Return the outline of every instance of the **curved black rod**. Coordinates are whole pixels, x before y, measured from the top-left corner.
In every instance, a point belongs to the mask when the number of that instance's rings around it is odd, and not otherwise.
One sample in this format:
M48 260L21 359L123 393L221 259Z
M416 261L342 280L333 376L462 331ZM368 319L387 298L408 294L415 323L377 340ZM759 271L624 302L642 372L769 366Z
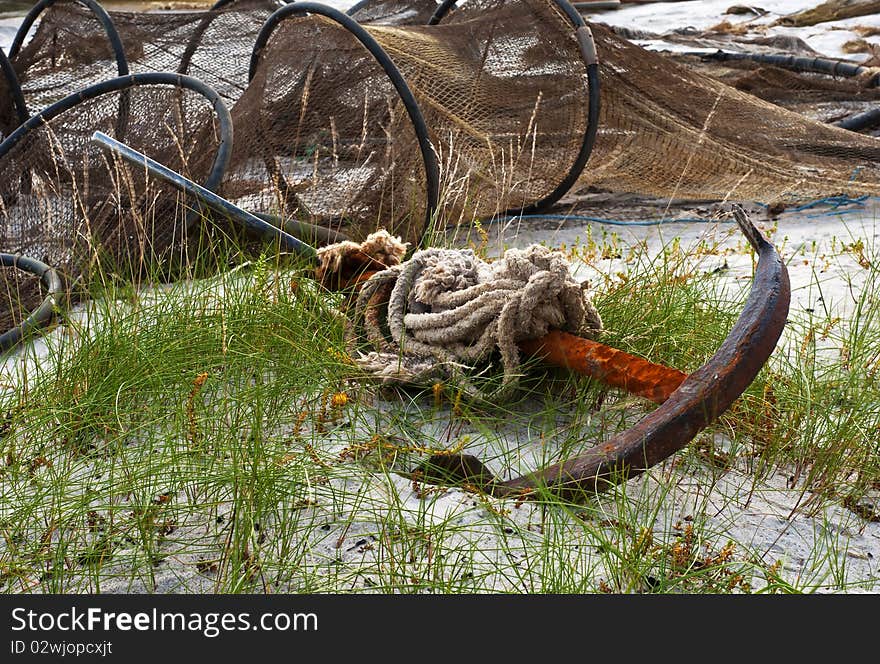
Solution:
M418 104L410 88L391 58L373 37L355 20L338 10L315 2L294 2L277 9L265 22L255 42L249 68L249 80L253 79L263 50L276 27L287 17L306 14L315 14L323 16L337 23L350 32L371 54L389 78L404 105L417 137L425 169L427 202L425 214L425 231L430 227L435 212L439 204L439 165L436 153L430 141L428 127ZM421 248L425 235L423 231L419 244Z
M598 129L600 108L600 84L598 63L587 64L588 94L588 103L587 126L579 152L567 175L552 192L539 201L520 209L513 209L496 216L523 215L540 213L553 205L567 193L579 178L585 168L593 149Z
M366 6L372 4L374 0L360 0L350 7L345 13L349 16L353 16L359 11Z
M713 53L689 52L684 54L698 56L704 61L739 61L746 60L801 72L818 73L834 76L854 77L871 73L873 69L852 63L817 57L813 58L780 54L747 53L727 52L719 50ZM831 123L833 126L857 132L880 125L880 109L875 108ZM876 74L867 82L867 87L880 87L880 74Z
M106 32L116 59L118 75L123 76L129 74L129 68L122 41L111 18L101 5L95 0L72 0L85 6L91 10ZM18 54L28 33L36 20L45 9L55 4L61 0L40 0L26 15L15 36L9 51L9 60L14 59Z
M187 74L193 56L200 45L205 32L211 24L220 14L220 10L226 9L239 0L217 0L204 14L202 19L194 31L181 58L180 64L177 69L177 73ZM285 0L276 0L276 4L285 4Z
M54 269L40 261L30 257L14 254L0 253L0 265L21 270L39 277L46 292L46 296L38 307L19 325L0 334L0 352L5 352L16 345L32 332L51 323L56 314L60 296L63 288L61 279Z
M727 52L719 50L713 53L693 52L687 52L686 55L695 55L706 61L716 61L721 62L747 60L760 63L773 65L783 68L806 72L821 73L836 76L842 76L853 77L871 71L870 69L856 64L837 60L816 57L812 58L808 57L780 54Z
M213 190L219 185L230 160L233 140L233 126L230 112L216 91L197 79L179 74L163 72L150 72L119 77L90 86L55 103L30 118L0 143L0 160L30 131L40 127L57 116L84 101L112 92L125 91L140 85L168 85L189 89L202 95L211 103L219 124L220 140L211 170L203 185L206 189ZM189 214L186 221L187 230L197 215Z
M230 0L220 0L205 13L202 19L195 29L187 44L186 48L181 58L180 63L176 71L181 74L187 74L192 58L200 44L205 32L219 14L218 10L223 8L223 6L229 4Z
M458 0L443 0L438 6L431 18L429 20L428 25L437 25L456 5Z
M558 202L571 188L582 174L594 147L599 122L600 104L600 81L598 59L592 34L589 27L580 14L568 0L552 0L570 21L575 30L575 34L586 69L588 90L587 126L577 155L566 177L558 184L556 188L543 198L525 207L510 209L493 217L502 217L540 213ZM428 25L438 25L456 5L458 0L443 0L429 21Z
M5 53L0 48L0 68L6 80L10 96L18 118L19 124L23 123L28 119L29 114L20 83L14 68Z
M880 126L880 108L875 108L864 112L853 115L841 120L836 121L832 124L837 127L858 132Z

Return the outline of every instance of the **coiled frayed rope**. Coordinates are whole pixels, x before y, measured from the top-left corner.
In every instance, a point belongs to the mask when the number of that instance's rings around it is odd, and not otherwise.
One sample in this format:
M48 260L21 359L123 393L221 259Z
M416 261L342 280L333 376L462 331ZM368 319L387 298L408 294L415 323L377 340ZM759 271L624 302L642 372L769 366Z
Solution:
M426 385L455 377L464 391L474 397L499 400L509 397L518 385L520 361L519 341L544 337L552 328L587 336L603 327L600 315L588 297L584 286L575 280L563 254L540 245L506 251L503 257L490 263L477 257L472 250L428 249L416 252L410 260L400 263L404 251L388 249L390 245L405 246L382 230L356 248L330 246L321 250L321 264L337 272L341 264L338 253L368 254L378 250L385 267L363 283L355 305L355 321L350 334L351 353L358 365L388 383ZM499 351L503 373L501 386L490 394L477 389L465 374L490 367L495 351ZM364 337L373 347L369 352L359 353Z

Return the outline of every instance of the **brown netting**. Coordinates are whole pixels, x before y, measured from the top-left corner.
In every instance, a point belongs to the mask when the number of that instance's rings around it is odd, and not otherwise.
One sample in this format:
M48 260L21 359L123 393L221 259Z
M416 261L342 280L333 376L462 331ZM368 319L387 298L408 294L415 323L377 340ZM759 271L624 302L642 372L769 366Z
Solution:
M571 22L548 0L483 0L471 3L442 26L397 28L380 24L402 20L424 22L437 10L435 1L423 0L414 7L404 2L371 3L358 17L371 19L370 33L396 62L416 96L442 165L445 221L486 216L529 205L549 195L569 173L581 147L587 123L586 71ZM264 50L256 78L234 110L236 133L234 165L223 192L249 209L343 227L358 238L383 225L417 242L424 226L426 180L415 134L397 93L373 57L350 33L328 20L316 16L284 20ZM158 13L110 12L133 71L183 69L214 87L229 102L237 101L244 88L251 47L261 24L278 3L266 0L240 0L217 11ZM89 54L109 60L109 41L93 33L103 29L88 9L64 0L46 10L29 48L15 61L25 74L53 60L48 45L64 41L63 51L79 49L76 34L101 43L105 51L82 51L80 67Z
M365 0L352 6L348 11L349 15L362 24L383 25L426 25L438 8L438 3L433 0Z
M820 122L827 123L840 120L856 112L861 112L876 107L880 99L880 86L875 85L876 69L863 76L844 77L807 72L798 72L772 65L750 62L745 60L720 63L702 63L692 56L683 61L686 66L695 67L731 86Z
M15 267L0 266L0 334L20 325L41 303L46 295L42 286L40 277Z
M236 0L215 11L142 12L107 11L123 45L130 72L164 71L182 73L198 78L217 91L227 104L232 104L245 90L251 49L261 26L272 12L284 3L279 0ZM72 0L60 0L42 11L30 39L12 60L32 113L40 111L51 103L87 86L118 75L116 57L104 27L89 8Z
M233 160L221 193L244 208L287 218L294 217L339 228L359 238L383 226L416 241L425 223L426 176L413 125L387 74L361 43L346 29L323 16L292 17L279 23L262 52L261 62L249 87L233 109L235 135Z
M206 11L142 12L110 11L110 15L123 43L130 70L134 72L149 71L165 71L183 73L197 78L218 92L229 107L240 97L248 83L248 69L252 47L262 25L272 12L284 3L279 0L236 0L216 10Z
M241 92L254 37L275 3L268 0L240 0L216 12L112 13L135 70L179 68L191 51L189 70L235 101L236 138L233 165L224 182L223 194L248 209L340 227L359 239L382 225L413 241L421 235L426 207L426 177L413 126L385 72L352 34L320 15L287 18L276 28L262 53L254 81ZM450 12L437 27L421 24L436 8L435 0L380 0L363 5L354 13L400 69L426 119L442 169L441 221L452 222L524 207L542 199L560 183L571 168L586 131L587 81L573 26L552 0L473 0ZM602 112L597 143L578 186L672 198L759 200L808 199L839 193L879 194L880 144L876 139L815 122L635 45L599 24L593 26L601 68ZM46 11L31 45L36 70L73 59L86 69L87 54L112 64L111 52L102 27L87 10L65 0ZM758 82L767 98L798 83L777 74Z
M368 30L398 66L420 105L441 160L442 220L448 221L485 217L529 206L549 196L568 176L583 144L588 122L588 90L584 58L578 44L574 25L552 0L474 0L436 26L368 25Z
M454 21L438 26L365 25L369 33L392 59L418 102L441 166L441 222L484 217L527 206L550 196L571 171L583 143L587 127L588 97L586 67L571 23L550 0L484 0L456 13ZM236 134L234 166L226 179L224 193L243 206L284 216L294 213L327 225L344 218L344 229L358 239L383 226L415 243L421 235L425 210L425 177L415 131L388 76L367 49L348 31L328 18L289 16L276 27L261 55L255 78L233 110Z
M674 198L769 201L820 198L831 194L880 195L880 140L811 120L680 65L667 58L634 45L602 25L592 26L597 43L601 69L602 111L597 144L580 183L604 189Z
M0 156L0 251L34 257L59 270L70 286L99 265L108 273L127 278L167 274L188 261L190 248L187 223L194 218L184 201L172 188L148 177L145 171L125 165L89 140L96 129L111 135L198 182L204 182L212 168L220 142L212 103L198 92L170 85L145 84L88 98L27 132L21 140Z
M31 30L31 37L14 56L10 58L15 69L31 114L36 113L53 103L83 88L120 75L115 54L104 27L93 12L72 0L62 0L41 12L38 26Z
M601 24L592 24L600 61L601 113L597 142L579 183L606 190L673 198L690 198L716 201L729 199L766 201L809 199L840 193L879 195L880 191L880 140L826 125L760 99L629 42ZM445 18L440 25L467 20L469 7L483 4L468 2ZM436 29L401 24L401 34L417 34ZM448 63L442 79L455 80L455 67ZM418 45L412 44L406 61L417 61ZM523 52L528 43L523 39L516 47ZM516 34L516 27L506 23L504 28Z

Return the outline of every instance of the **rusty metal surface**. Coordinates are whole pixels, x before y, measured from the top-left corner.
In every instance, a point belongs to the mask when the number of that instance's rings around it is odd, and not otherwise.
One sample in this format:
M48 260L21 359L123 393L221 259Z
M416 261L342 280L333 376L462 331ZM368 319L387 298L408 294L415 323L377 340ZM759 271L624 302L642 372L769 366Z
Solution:
M581 500L616 483L635 476L667 458L688 444L696 434L717 419L750 385L775 348L786 322L790 300L790 285L787 271L777 251L754 226L742 210L735 207L734 213L739 226L759 256L752 287L741 315L716 353L700 368L688 376L666 401L631 428L578 456L527 475L504 482L486 478L488 472L479 460L467 455L456 461L432 456L421 469L423 480L454 481L469 483L495 496L526 496L548 491L570 500Z
M720 348L705 365L691 374L667 400L633 427L579 456L526 476L495 485L492 492L498 495L510 495L544 487L569 498L600 490L613 482L634 476L667 458L682 448L701 430L717 419L745 390L754 379L776 346L785 324L790 303L790 287L787 270L776 250L754 226L742 210L735 209L736 220L759 257L753 284L742 313Z
M660 404L667 400L686 378L687 374L679 370L654 363L600 343L558 330L552 330L542 338L519 342L519 347L523 352L560 367L601 380L612 387L617 387Z

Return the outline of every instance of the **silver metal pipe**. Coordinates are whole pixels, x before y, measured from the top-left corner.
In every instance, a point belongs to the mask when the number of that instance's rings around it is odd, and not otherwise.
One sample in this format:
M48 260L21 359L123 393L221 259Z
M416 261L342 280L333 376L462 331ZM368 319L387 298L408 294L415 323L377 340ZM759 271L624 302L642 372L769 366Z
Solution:
M125 144L99 131L95 131L92 137L92 141L107 149L133 165L146 168L151 174L182 192L193 196L213 211L241 224L265 238L280 241L282 247L311 260L316 260L317 254L315 248L253 214L244 210L227 200Z

